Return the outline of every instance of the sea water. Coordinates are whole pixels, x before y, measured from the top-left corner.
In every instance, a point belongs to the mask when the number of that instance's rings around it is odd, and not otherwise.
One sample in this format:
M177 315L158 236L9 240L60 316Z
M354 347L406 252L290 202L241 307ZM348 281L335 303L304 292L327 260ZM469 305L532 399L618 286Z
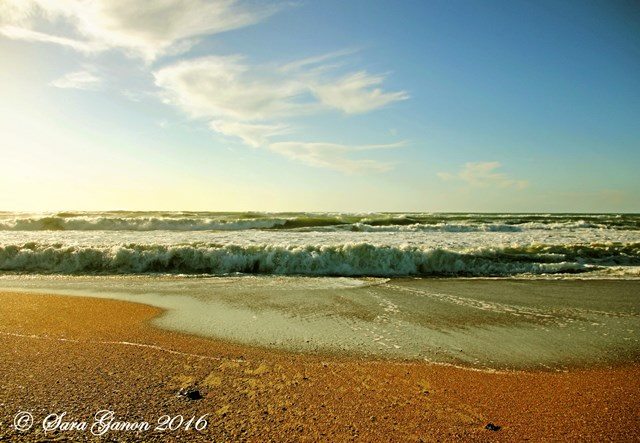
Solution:
M580 273L596 276L629 278L640 277L640 214L390 214L289 213L129 212L113 212L36 214L0 213L0 271L22 273L93 274L139 274L152 273L222 275L247 274L326 276L467 276L568 275Z
M0 289L104 297L149 304L167 310L153 322L163 328L247 344L302 352L343 353L380 358L406 359L489 368L552 368L637 361L640 356L640 215L619 214L407 214L120 212L75 213L44 214L0 213Z
M640 355L640 280L573 280L376 278L263 276L206 277L162 276L67 276L5 275L0 278L0 290L52 293L115 299L152 305L164 309L164 313L152 321L157 327L245 344L300 352L342 354L388 359L415 360L493 369L559 369L578 366L606 365L637 361Z

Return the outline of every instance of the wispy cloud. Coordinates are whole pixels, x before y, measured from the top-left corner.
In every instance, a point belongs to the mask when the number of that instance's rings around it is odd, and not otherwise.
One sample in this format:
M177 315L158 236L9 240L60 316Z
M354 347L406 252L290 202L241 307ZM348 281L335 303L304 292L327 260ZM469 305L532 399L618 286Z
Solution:
M311 67L315 67L316 72L324 70L326 66L326 62L331 61L330 67L337 67L341 65L341 63L335 63L335 60L358 52L358 49L354 48L344 48L346 49L339 50L324 54L308 57L284 64L278 69L283 72L298 72L303 70L307 70Z
M408 93L403 91L387 93L378 87L385 79L381 76L375 76L362 71L353 73L335 81L322 81L311 85L311 89L321 102L326 105L340 110L348 114L356 114L363 113L383 107L392 102L409 99Z
M58 79L50 83L50 85L59 88L63 88L87 90L98 90L102 83L102 79L91 72L86 70L69 73Z
M409 98L405 91L385 93L379 86L383 81L383 77L369 74L363 71L350 74L345 77L336 79L330 72L304 71L302 67L308 65L310 61L303 61L294 69L274 69L269 66L249 65L241 55L228 56L212 56L183 61L164 67L154 73L156 85L163 89L165 99L195 117L225 117L244 120L263 120L315 112L325 109L337 109L351 114L369 112L383 107L392 102ZM324 60L322 56L315 60Z
M244 123L232 121L214 121L210 123L210 128L217 132L225 135L240 138L246 144L255 148L267 145L270 138L279 135L287 134L290 130L288 126L280 124L260 124Z
M61 36L57 36L17 26L7 25L5 26L0 26L0 34L12 39L55 44L71 48L79 52L88 53L95 52L106 48L105 47L97 42L87 42Z
M194 117L224 117L232 119L249 121L262 120L286 116L308 110L310 103L303 100L304 85L292 78L280 77L260 67L253 67L246 64L242 56L212 56L179 62L165 67L155 72L155 82L164 92L165 101L178 107Z
M464 164L460 171L454 174L446 172L441 172L437 174L441 179L449 181L462 181L473 187L493 187L523 189L528 186L528 182L524 180L516 180L501 172L496 172L497 169L501 168L501 163L495 161L493 162L469 162Z
M224 135L240 138L245 144L254 147L265 147L286 157L313 166L325 167L346 172L388 170L390 165L363 159L356 160L346 157L349 152L363 151L362 147L320 142L287 141L272 143L271 138L296 131L288 122L292 117L336 110L350 114L370 112L407 97L405 92L386 92L381 89L383 77L360 71L336 78L333 74L334 61L354 51L344 50L292 62L281 67L270 65L250 65L243 56L212 56L182 61L164 67L154 72L155 83L161 89L164 101L181 109L192 117L210 119L210 128Z
M133 2L126 0L97 0L90 2L79 0L3 0L0 4L0 33L11 38L60 44L83 52L99 51L111 48L119 48L150 62L161 55L188 49L198 36L215 34L255 24L275 12L279 8L273 4L249 7L236 0L152 0L141 2ZM73 31L73 36L52 34L44 31L44 23L57 23L63 21L67 29Z
M273 151L288 158L311 166L327 168L347 173L372 172L384 172L390 170L393 166L392 164L368 159L355 159L351 157L355 152L376 149L390 149L402 146L405 143L399 143L384 145L352 146L339 144L329 143L289 142L271 143L268 148Z
M150 72L164 102L180 109L191 118L205 120L210 129L220 134L237 139L254 148L262 147L304 164L347 172L386 171L392 164L361 158L363 151L396 147L400 144L355 146L318 141L301 141L292 122L301 116L329 112L339 112L350 115L367 113L408 98L406 91L386 91L383 87L385 76L358 69L348 69L351 57L358 49L349 48L283 63L252 64L242 55L214 55L175 61ZM268 0L258 3L241 0L150 0L142 2L123 0L0 0L0 34L12 39L54 44L87 54L92 54L107 50L118 50L139 59L141 69L149 74L151 63L166 55L179 55L188 51L202 37L248 26L259 22L282 8L283 3ZM103 80L91 70L83 69L68 74L52 82L52 86L60 88L97 89ZM137 91L126 90L122 93L136 102L145 96Z

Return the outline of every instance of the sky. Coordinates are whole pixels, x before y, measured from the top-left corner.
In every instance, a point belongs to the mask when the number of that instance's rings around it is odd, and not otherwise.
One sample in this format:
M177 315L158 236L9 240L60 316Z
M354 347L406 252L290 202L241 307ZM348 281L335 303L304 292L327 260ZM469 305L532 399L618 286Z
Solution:
M153 0L136 2L121 0L0 0L0 211L104 210L323 211L590 212L640 212L640 7L635 1L553 1L299 0Z

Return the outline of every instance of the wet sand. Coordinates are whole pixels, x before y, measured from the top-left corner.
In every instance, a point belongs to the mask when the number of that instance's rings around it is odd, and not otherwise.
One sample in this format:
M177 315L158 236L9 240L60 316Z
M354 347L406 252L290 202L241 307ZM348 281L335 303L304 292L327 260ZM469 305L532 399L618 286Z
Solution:
M405 359L470 366L481 369L556 370L579 367L590 368L640 360L640 303L640 280L443 279L377 279L282 276L183 277L179 276L1 276L0 291L86 296L146 304L165 311L151 323L158 328L246 345L298 353L363 357L373 359Z
M415 441L460 440L497 441L546 440L637 441L640 437L640 363L556 372L522 371L492 373L416 362L378 361L365 358L305 355L232 344L154 328L148 322L163 311L145 305L102 299L0 292L0 437L10 441L39 441L44 439L78 441L96 439L89 431L41 432L41 423L46 414L67 412L66 419L91 423L94 412L110 408L121 421L145 420L154 425L163 414L191 417L209 414L205 431L141 432L110 431L100 441L306 441ZM16 412L31 411L36 423L29 431L19 432L11 427ZM197 389L204 398L193 401L177 394L181 388ZM497 432L484 429L488 422L501 426Z

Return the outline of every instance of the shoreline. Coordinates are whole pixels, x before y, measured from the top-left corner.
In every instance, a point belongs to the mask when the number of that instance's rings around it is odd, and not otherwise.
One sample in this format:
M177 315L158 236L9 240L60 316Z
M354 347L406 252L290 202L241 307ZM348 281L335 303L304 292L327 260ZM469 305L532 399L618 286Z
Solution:
M158 328L236 344L310 355L339 357L345 355L373 360L426 362L489 370L532 370L555 371L594 367L609 367L625 361L640 361L640 346L634 332L638 327L637 293L640 282L625 280L590 281L427 279L380 279L275 277L236 277L197 279L188 278L140 277L97 278L90 276L52 278L41 276L33 279L5 278L0 280L0 289L119 300L150 305L165 310L151 321Z
M605 368L573 369L567 372L526 371L487 372L413 361L394 362L349 356L309 355L236 344L158 329L150 322L163 311L148 305L85 297L1 292L0 337L4 378L0 393L0 436L28 442L45 436L32 431L18 434L7 425L18 410L33 410L34 416L64 410L71 417L85 417L110 406L121 419L151 419L163 414L211 414L205 432L183 431L179 435L156 432L112 434L110 438L166 442L178 436L182 441L230 440L352 440L375 441L383 437L393 441L555 439L631 440L640 437L640 365L636 363ZM175 395L182 388L198 388L205 398L191 401ZM91 440L91 434L78 431L59 431L55 436ZM490 422L502 427L496 432L483 428ZM28 337L9 336L5 333L23 334ZM31 335L48 337L44 340L34 339Z

